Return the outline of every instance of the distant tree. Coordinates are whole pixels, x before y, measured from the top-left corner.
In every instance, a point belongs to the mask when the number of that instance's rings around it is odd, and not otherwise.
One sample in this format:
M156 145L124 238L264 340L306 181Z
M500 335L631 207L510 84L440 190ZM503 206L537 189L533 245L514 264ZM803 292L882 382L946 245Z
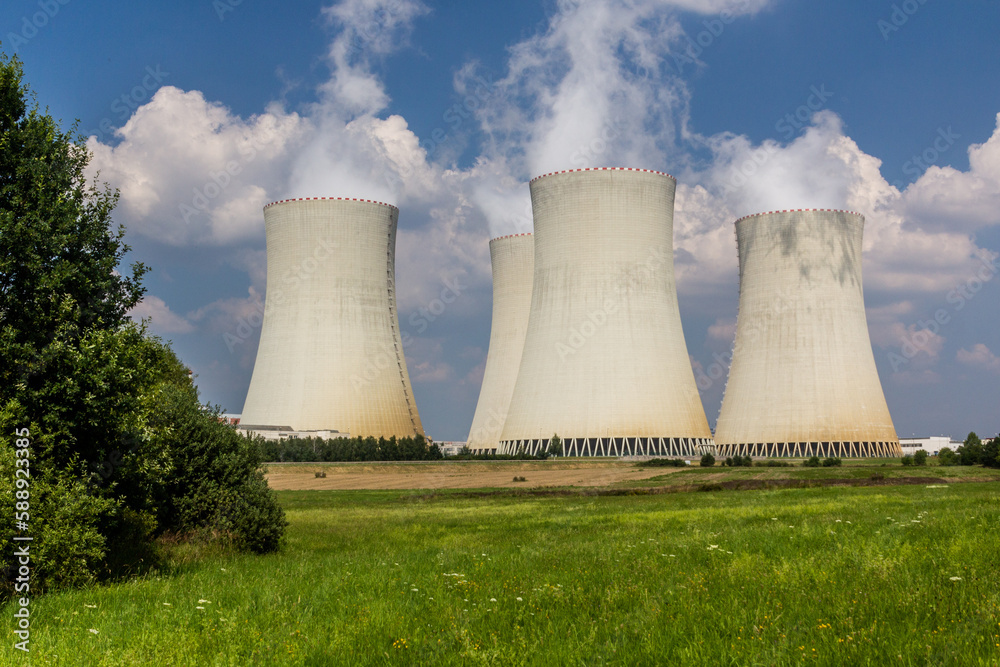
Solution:
M1000 468L1000 434L983 445L983 452L981 462L984 466L994 468Z
M837 467L842 465L842 459L839 457L827 457L822 462L823 467Z
M818 467L822 464L818 456L811 456L807 460L803 462L803 466L808 467Z
M713 467L716 461L714 456L711 454L705 454L701 457L700 464L703 467Z
M970 432L962 445L957 451L961 465L966 466L979 464L983 454L983 446L982 442L975 432Z
M913 456L913 461L914 465L919 466L926 466L927 462L928 455L926 451L920 448Z
M554 434L549 442L547 450L548 455L553 456L563 456L563 445L562 441L558 435Z
M914 463L914 457L911 455L905 455L901 458L901 462L903 466L912 466Z
M943 447L938 453L937 457L940 466L952 466L959 465L960 461L959 457L956 452L947 447Z

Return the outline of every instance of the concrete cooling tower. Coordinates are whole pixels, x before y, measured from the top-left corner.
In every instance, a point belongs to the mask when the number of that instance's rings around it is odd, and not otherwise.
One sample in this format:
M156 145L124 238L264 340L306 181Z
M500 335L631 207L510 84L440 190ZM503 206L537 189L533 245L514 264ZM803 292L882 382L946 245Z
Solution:
M533 274L533 256L534 248L532 235L528 233L494 238L490 243L493 284L493 307L489 349L480 394L467 445L474 453L496 453L520 365L531 302Z
M604 168L559 172L539 177L530 182L534 227L534 274L529 318L520 367L501 436L501 453L536 452L547 447L554 433L562 439L565 456L609 456L632 455L691 456L715 450L687 352L679 314L674 277L672 235L675 180L667 174L641 169Z
M902 455L877 373L866 321L862 283L862 252L863 216L852 212L824 210L798 210L759 214L739 219L735 224L739 255L740 291L738 319L733 358L715 434L720 456L742 455L777 457L834 456L841 457L897 457Z
M369 200L312 198L275 202L264 207L268 269L263 327L253 374L242 415L241 427L248 430L338 431L357 436L410 436L423 433L404 358L396 309L394 259L398 208Z

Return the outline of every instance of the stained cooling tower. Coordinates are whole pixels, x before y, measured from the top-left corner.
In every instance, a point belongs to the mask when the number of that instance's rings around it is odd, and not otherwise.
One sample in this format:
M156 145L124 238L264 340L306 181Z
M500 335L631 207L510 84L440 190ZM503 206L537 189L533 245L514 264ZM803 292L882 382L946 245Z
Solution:
M735 223L739 255L740 285L739 311L733 358L715 435L720 455L781 456L889 457L902 455L876 369L866 321L862 283L862 254L863 216L853 212L822 210L795 210L761 214L742 218Z
M689 456L713 450L711 434L700 400L682 332L674 279L672 234L675 181L670 175L647 170L607 168L553 173L533 179L530 186L534 224L534 273L529 319L519 371L501 437L500 452L535 452L547 447L553 434L561 436L565 456L667 455Z
M298 431L335 430L357 436L412 436L423 432L413 395L401 343L395 296L394 257L398 208L368 200L313 198L275 202L264 207L268 269L264 321L255 365L240 425L247 430L284 429Z
M530 233L499 237L490 241L490 248L493 278L493 307L489 349L479 399L469 435L467 446L475 453L489 453L497 450L521 361L531 302L533 274L533 239Z

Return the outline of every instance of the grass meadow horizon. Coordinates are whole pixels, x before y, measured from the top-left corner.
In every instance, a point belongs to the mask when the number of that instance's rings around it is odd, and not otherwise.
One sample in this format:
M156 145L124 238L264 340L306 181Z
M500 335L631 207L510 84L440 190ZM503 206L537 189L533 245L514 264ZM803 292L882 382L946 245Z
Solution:
M1000 591L995 583L1000 564L1000 487L992 480L886 486L794 488L608 496L573 493L545 496L511 493L484 495L446 491L277 491L290 522L287 543L280 553L261 557L179 549L171 570L124 583L46 595L33 601L32 665L544 665L565 664L912 665L939 664L994 665L1000 661ZM878 466L848 466L843 469L689 469L663 477L671 482L713 474L804 473L814 477L869 473ZM937 475L951 469L929 468L915 473Z

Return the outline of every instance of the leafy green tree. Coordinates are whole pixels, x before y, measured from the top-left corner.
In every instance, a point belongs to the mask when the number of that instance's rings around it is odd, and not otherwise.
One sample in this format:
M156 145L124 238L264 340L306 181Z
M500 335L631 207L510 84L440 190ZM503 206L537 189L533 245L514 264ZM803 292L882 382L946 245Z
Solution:
M1000 434L985 444L984 443L981 462L984 466L994 468L1000 468Z
M218 505L223 497L240 497L241 511L214 527L241 548L263 551L274 549L285 526L278 506L259 475L259 445L243 439L200 404L188 372L167 345L147 336L144 326L131 321L128 313L144 296L141 280L147 268L135 262L127 273L119 270L129 248L123 241L123 227L113 227L111 216L119 195L107 187L87 183L84 173L90 157L81 138L63 130L33 102L18 59L0 56L0 509L12 518L14 429L30 430L32 563L35 567L31 591L60 586L75 586L141 571L157 563L156 538L170 528L187 534L208 524L200 515L185 514L179 503ZM0 553L0 568L10 568L12 549ZM0 537L13 537L10 521L0 529ZM10 594L8 578L0 587L0 597Z
M958 448L957 453L959 457L961 466L969 466L979 464L983 454L983 445L980 439L975 432L970 432L964 442L962 446Z
M908 466L912 466L914 463L914 456L906 454L901 459L901 463L904 467Z
M959 465L960 460L956 452L947 447L943 447L938 453L937 457L940 465L943 466L952 466Z
M716 461L714 456L711 454L704 454L701 458L700 463L701 467L713 467Z
M914 465L919 466L926 466L927 462L928 455L926 451L920 448L913 456L913 461Z
M558 435L554 434L549 442L547 450L548 455L553 456L562 456L563 452L563 445L562 441Z

